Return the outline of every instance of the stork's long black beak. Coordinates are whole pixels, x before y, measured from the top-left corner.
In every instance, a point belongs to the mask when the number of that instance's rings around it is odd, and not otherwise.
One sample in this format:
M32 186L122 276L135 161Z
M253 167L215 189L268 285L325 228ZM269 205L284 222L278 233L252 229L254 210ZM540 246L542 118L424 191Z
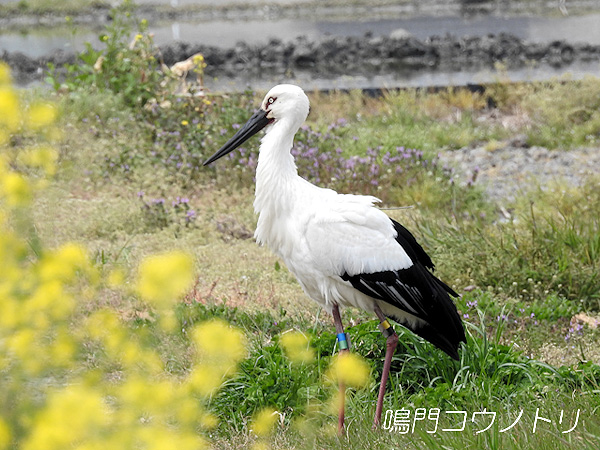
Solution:
M234 136L230 139L213 155L205 161L203 165L205 166L215 161L231 152L240 146L250 138L261 130L272 121L267 116L268 112L262 109L260 109L254 113L244 126L241 127Z

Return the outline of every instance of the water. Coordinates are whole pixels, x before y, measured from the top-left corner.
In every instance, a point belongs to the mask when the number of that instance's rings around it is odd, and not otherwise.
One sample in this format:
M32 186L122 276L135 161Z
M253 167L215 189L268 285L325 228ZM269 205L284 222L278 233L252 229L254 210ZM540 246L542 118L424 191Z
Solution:
M205 84L208 89L214 91L239 92L249 88L256 90L267 91L273 86L280 83L291 83L299 85L308 91L317 90L331 90L335 89L348 90L356 89L367 90L418 87L464 86L468 84L485 84L507 79L513 82L530 81L541 81L559 77L567 77L574 80L583 78L590 75L600 76L600 62L583 62L573 64L566 68L557 68L547 65L502 71L501 73L490 69L471 69L460 71L453 70L417 71L404 73L367 76L359 76L351 75L331 78L315 75L311 73L297 73L293 76L272 76L263 73L260 77L253 77L246 74L237 78L220 77L216 79L205 79Z
M471 18L455 16L435 17L420 16L408 18L400 14L381 19L350 20L331 18L316 18L261 20L222 19L211 21L177 21L150 26L158 45L181 41L230 48L240 41L250 44L266 43L271 37L286 41L302 36L316 40L329 35L346 36L361 36L368 32L378 35L386 35L401 28L421 40L433 35L480 36L488 34L508 33L530 42L549 42L555 40L565 40L571 43L585 43L600 45L600 13L581 16L553 17L503 17L499 15L476 16ZM247 73L240 79L206 80L211 88L238 89L249 84L254 88L269 87L275 81L297 81L314 88L342 87L347 88L377 87L421 86L471 83L489 81L497 75L483 71L446 71L405 73L393 75L366 77L338 77L334 79L316 78L310 74L296 74L293 78L269 77L267 73L259 78L248 78ZM70 52L83 50L83 42L89 41L98 48L101 44L97 37L102 28L73 30L65 26L53 28L39 28L18 32L14 31L0 32L0 51L21 52L32 57L45 56L59 49ZM599 63L580 63L561 69L544 66L509 71L507 75L513 80L545 79L569 72L576 78L589 74L600 75Z
M549 42L555 40L565 40L571 43L585 43L600 45L600 13L581 16L549 18L541 17L515 17L481 16L472 18L456 17L414 17L409 19L395 18L376 20L353 21L293 19L266 20L216 20L208 22L190 21L179 21L151 26L150 31L155 34L155 40L160 45L180 40L188 42L223 47L231 47L240 41L251 44L267 42L270 37L286 41L304 35L314 40L328 35L359 36L371 31L376 35L386 35L395 30L403 29L421 40L433 35L479 36L504 32L532 42ZM17 51L33 57L43 56L60 49L67 51L82 50L84 41L99 46L97 36L100 29L91 31L79 29L75 34L67 27L58 27L16 32L0 32L0 50Z

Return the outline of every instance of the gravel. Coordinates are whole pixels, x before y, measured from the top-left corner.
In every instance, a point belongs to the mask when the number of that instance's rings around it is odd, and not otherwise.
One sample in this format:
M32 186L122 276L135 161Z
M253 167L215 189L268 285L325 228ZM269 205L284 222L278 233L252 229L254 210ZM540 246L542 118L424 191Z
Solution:
M546 189L555 181L560 181L575 187L583 184L590 175L600 175L600 148L582 148L570 150L550 150L540 147L524 147L517 143L493 150L484 147L464 148L457 150L441 152L439 156L442 164L454 167L461 182L466 183L476 175L476 183L483 186L491 199L500 203L510 202L529 190L539 188Z

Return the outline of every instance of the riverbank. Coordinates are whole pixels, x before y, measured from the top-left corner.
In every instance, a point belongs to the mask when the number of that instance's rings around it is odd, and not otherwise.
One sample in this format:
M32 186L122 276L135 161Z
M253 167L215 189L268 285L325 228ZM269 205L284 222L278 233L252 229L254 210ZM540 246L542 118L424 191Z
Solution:
M355 77L374 77L381 76L408 77L418 73L489 70L495 71L500 63L503 69L543 67L568 70L572 65L588 64L593 72L594 64L600 60L600 45L570 43L565 41L542 43L527 42L512 35L504 34L475 37L436 36L423 40L417 39L405 33L400 32L389 36L375 36L368 34L361 37L329 37L319 40L309 40L303 36L288 43L274 39L259 45L251 45L241 42L231 48L225 48L182 42L160 47L156 56L166 64L170 66L197 53L203 54L207 65L205 73L208 78L227 78L234 79L243 73L244 80L259 79L263 76L292 79L296 77L330 79L351 75ZM10 65L17 79L22 83L43 80L48 63L58 67L77 62L77 55L58 50L50 55L37 58L30 57L20 52L3 52L0 57Z

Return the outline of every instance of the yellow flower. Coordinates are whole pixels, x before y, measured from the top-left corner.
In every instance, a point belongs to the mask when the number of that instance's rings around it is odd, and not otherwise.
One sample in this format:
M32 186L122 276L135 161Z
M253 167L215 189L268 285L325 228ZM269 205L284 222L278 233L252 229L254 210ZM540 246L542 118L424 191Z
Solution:
M260 440L252 444L251 450L268 450L271 448L269 444L267 442L261 441Z
M118 267L114 269L109 273L107 278L107 282L109 286L114 288L123 286L125 282L125 275L123 269L119 267Z
M215 428L218 424L218 420L216 416L212 414L208 413L206 413L200 416L200 425L205 429L210 430Z
M10 84L11 80L9 67L0 60L0 129L6 127L9 132L16 130L19 126L21 113L19 105L19 100L16 92ZM7 138L5 135L0 143L1 145Z
M193 263L190 256L180 251L173 251L173 252L152 256L145 259L139 266L139 273L137 283L137 291L142 298L160 307L165 307L172 303L189 289L193 281Z
M186 120L182 120L181 123L183 126L188 126L189 124L190 123Z
M24 206L29 203L32 196L31 188L23 176L13 172L9 172L3 175L0 175L0 198L4 197L9 206Z
M310 362L314 359L314 351L310 346L309 339L303 334L297 331L290 331L282 335L280 339L280 343L286 354L292 361L297 363Z
M30 167L42 169L46 175L53 175L56 170L56 162L58 158L58 152L52 147L43 146L45 147L32 148L19 155L19 160Z
M251 428L254 433L258 436L267 436L272 430L274 426L279 418L279 413L275 410L271 408L265 408L254 415L251 424Z
M145 427L139 430L137 434L141 439L140 445L136 446L148 450L199 450L208 448L207 443L195 433L191 432L183 432L163 427Z
M221 320L210 320L197 325L191 332L192 339L196 345L199 355L202 359L215 362L221 362L227 365L235 365L246 356L245 339L243 333L239 330L230 326L225 322Z
M220 367L205 365L199 365L192 370L187 380L187 385L193 393L196 393L206 397L211 395L220 387L223 382L223 373Z
M57 116L57 112L55 107L48 103L39 103L31 107L28 113L27 119L27 125L32 129L37 130L46 127L54 122Z
M25 450L61 450L69 448L91 436L95 435L108 423L107 409L104 404L102 397L97 391L83 386L73 385L52 394L49 398L47 405L34 420L31 433L27 437L21 448Z
M7 128L9 132L17 129L20 122L20 114L19 101L16 93L11 87L2 87L0 84L0 129L2 126Z
M138 33L138 34L135 35L135 40L136 42L141 40L143 37L143 35Z
M0 419L0 450L4 450L9 448L9 446L11 439L11 433L9 428L5 421L1 418Z
M10 73L10 69L9 65L2 61L0 61L0 86L5 85L5 84L9 85L12 83L12 79Z
M327 373L327 377L335 381L340 382L349 387L361 388L366 386L370 377L370 367L361 357L353 353L345 352L346 353L341 353L336 356Z
M74 243L67 243L62 246L53 252L46 254L42 260L40 266L40 275L43 280L59 280L67 282L74 281L78 273L84 273L91 274L93 270L87 255L85 249L79 245Z
M49 356L54 367L70 367L75 363L74 358L76 349L76 345L72 335L71 335L66 327L59 330L53 342L49 348Z

